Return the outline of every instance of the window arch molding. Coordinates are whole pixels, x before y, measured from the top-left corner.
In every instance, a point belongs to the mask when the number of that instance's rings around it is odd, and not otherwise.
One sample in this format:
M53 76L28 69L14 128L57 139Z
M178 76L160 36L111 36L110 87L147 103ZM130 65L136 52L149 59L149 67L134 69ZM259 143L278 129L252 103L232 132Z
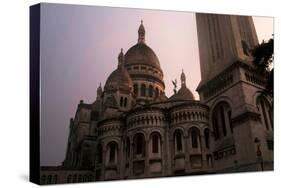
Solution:
M262 124L263 124L267 131L272 131L274 127L273 118L273 109L271 101L263 94L262 93L257 96L256 95L256 100L255 102L258 113L259 112Z
M172 136L173 134L173 140L174 146L175 150L174 148L175 153L183 152L185 151L184 146L185 148L185 142L184 139L185 141L184 137L185 137L184 129L179 127L174 130Z
M253 102L256 106L256 103L258 99L258 98L262 97L269 103L271 107L273 106L273 102L271 98L267 96L267 94L263 92L259 91L255 93L253 97L254 102L253 100Z
M134 158L140 157L144 157L146 154L146 134L141 131L136 132L133 136L133 145L132 150L133 148L133 154Z
M232 135L233 131L233 127L232 120L233 116L232 107L232 103L229 103L229 99L226 97L223 98L228 100L223 100L221 99L215 102L210 112L211 116L211 123L214 135L215 140L217 140L223 137L229 136Z
M114 141L109 141L106 148L108 149L106 149L107 153L106 151L107 155L107 162L112 163L117 163L118 161L118 151L119 149L118 142Z
M196 126L191 126L188 130L188 135L190 142L191 147L194 148L198 148L200 149L202 144L201 141L201 136L202 134L201 129Z
M155 130L151 132L149 138L150 143L151 151L153 154L161 154L162 150L162 147L161 149L163 139L162 138L162 134L158 131Z
M199 124L195 123L192 123L188 128L186 131L186 134L189 138L190 134L190 129L195 128L199 130L201 135L202 131L203 133L204 128L202 129Z

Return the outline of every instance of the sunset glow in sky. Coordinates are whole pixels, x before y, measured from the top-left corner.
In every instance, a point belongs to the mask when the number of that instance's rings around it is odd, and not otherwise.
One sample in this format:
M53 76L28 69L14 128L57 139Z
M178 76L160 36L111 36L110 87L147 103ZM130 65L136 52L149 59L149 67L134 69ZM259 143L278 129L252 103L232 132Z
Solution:
M143 20L146 33L146 44L152 48L158 57L164 74L164 81L166 85L165 93L169 98L173 92L173 86L171 81L175 79L180 80L181 71L183 68L187 79L187 85L193 93L196 99L199 100L199 96L195 90L200 80L200 71L195 14L190 12L160 11L120 8L47 4L43 4L41 19L41 101L42 108L41 121L41 165L59 165L64 159L69 129L69 119L74 116L79 100L83 99L85 103L93 103L96 97L96 89L101 81L103 87L109 74L117 68L117 57L122 47L125 52L137 42L137 31L141 20ZM259 39L259 41L268 40L273 33L273 18L267 17L253 17Z

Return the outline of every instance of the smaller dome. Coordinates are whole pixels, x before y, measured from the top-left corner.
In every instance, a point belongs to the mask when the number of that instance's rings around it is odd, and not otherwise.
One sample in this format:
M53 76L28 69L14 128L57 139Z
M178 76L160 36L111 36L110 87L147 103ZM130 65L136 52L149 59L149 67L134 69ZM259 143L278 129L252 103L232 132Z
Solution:
M191 91L184 85L183 85L177 93L173 95L169 98L170 101L185 100L195 100L195 99Z
M118 68L114 71L111 73L106 82L105 86L105 90L112 89L121 88L128 89L132 88L132 81L126 69L120 66L118 66Z
M121 51L118 57L118 65L117 69L113 71L107 79L104 89L106 90L117 89L121 88L124 89L131 90L133 84L129 74L125 68L124 67L124 56L122 48Z
M195 100L195 99L192 93L186 86L186 77L183 70L182 69L181 78L181 86L180 90L169 98L170 101L183 100Z

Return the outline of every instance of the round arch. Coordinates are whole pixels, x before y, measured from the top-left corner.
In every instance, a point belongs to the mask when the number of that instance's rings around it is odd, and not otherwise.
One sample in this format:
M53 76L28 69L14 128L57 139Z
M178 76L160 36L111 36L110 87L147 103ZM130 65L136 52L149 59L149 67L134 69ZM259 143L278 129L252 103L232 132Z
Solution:
M190 139L190 144L192 148L201 148L201 134L200 129L194 126L190 128L189 127L188 134L190 138L189 141Z
M228 102L230 101L224 100L218 100L212 108L210 114L210 118L214 135L215 140L217 140L223 137L229 136L232 135L233 131L232 118L233 114L232 109L233 109L231 103Z
M259 94L261 95L256 96L256 100L255 102L257 110L260 115L261 121L264 126L268 132L273 130L273 108L271 102L264 94Z
M119 147L118 142L117 142L113 140L111 141L109 141L106 146L107 156L106 155L107 159L107 162L110 163L117 163L118 161L118 152L119 148L118 150Z
M133 153L135 158L137 158L145 156L146 140L145 134L141 133L143 132L138 132L133 135Z
M210 113L211 115L214 109L217 105L218 104L222 102L228 103L227 104L231 107L229 108L234 109L234 106L232 101L229 97L225 96L221 96L221 97L215 100L212 104L210 109Z

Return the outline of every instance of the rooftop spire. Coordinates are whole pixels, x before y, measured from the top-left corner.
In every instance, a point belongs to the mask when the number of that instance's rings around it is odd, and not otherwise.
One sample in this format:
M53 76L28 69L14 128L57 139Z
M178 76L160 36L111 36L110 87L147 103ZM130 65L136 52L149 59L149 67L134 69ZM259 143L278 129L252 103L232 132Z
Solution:
M181 79L181 84L182 88L184 86L186 86L186 77L184 73L184 71L182 68Z
M121 47L121 50L118 56L118 66L121 65L123 65L124 61L123 47L122 49Z
M99 99L101 97L102 93L102 88L101 83L100 81L99 87L97 89L97 94L96 98Z
M145 29L143 25L143 20L141 20L141 25L139 26L138 33L138 43L144 43L145 41Z

